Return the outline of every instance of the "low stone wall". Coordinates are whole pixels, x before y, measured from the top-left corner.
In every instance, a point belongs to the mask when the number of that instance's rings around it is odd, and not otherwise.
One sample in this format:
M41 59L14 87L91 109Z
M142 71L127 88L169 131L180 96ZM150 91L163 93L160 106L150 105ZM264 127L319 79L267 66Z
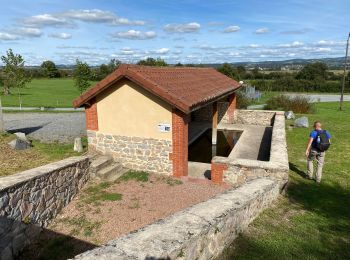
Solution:
M172 151L172 142L167 140L161 140L149 138L130 137L124 136L105 134L93 131L87 131L89 148L103 154L111 154L115 160L119 162L125 167L131 169L152 172L169 175L172 174L172 162L169 157L169 155Z
M218 182L222 181L237 186L241 185L246 182L258 178L265 177L275 179L279 181L280 185L284 185L288 180L289 169L287 148L285 128L285 120L283 112L270 112L263 111L260 123L263 122L267 123L269 119L273 118L273 123L270 156L270 161L263 161L225 157L221 157L217 156L212 159L212 178ZM259 112L255 113L249 113L254 115L258 118ZM268 112L271 115L267 116ZM242 110L237 113L241 113Z
M235 109L235 114L234 123L239 124L249 124L254 125L271 126L273 125L275 112L274 111L258 110L249 110L237 109L236 111Z
M72 157L67 159L29 170L12 175L0 178L0 259L11 259L15 256L38 235L42 227L47 226L50 221L60 212L63 207L67 205L89 179L89 161L88 157Z
M78 259L90 260L97 259L198 259L211 259L220 256L221 252L236 238L261 211L270 206L273 201L279 196L279 187L277 181L261 178L248 183L236 189L233 189L218 195L206 201L193 206L168 217L115 240L110 241L107 245L86 252L74 258Z

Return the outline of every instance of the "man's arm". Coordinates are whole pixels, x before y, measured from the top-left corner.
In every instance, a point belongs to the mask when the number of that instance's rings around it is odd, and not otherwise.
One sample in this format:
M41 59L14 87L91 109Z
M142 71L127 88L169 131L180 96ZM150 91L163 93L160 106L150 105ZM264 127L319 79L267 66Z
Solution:
M305 154L307 156L309 156L310 151L313 140L313 139L311 136L309 139L309 142L308 142Z

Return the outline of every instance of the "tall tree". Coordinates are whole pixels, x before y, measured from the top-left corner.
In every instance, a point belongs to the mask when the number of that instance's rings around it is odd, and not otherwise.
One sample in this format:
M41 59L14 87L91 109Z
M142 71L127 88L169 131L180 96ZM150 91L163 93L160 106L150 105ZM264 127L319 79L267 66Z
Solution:
M236 80L240 80L238 73L236 68L235 68L229 64L227 63L222 64L219 68L218 66L217 70L220 72L231 78L235 79Z
M140 60L137 64L139 65L150 66L155 66L159 67L168 66L168 64L163 59L159 58L155 59L150 57L144 60Z
M111 59L109 63L107 64L101 64L97 72L96 73L97 79L100 80L104 78L111 73L116 69L118 68L121 63L122 62L116 59Z
M314 80L326 80L327 78L328 73L328 68L326 64L322 62L317 62L309 64L308 64L302 68L296 77L297 79Z
M25 62L23 58L20 54L14 54L11 48L6 52L6 56L2 56L1 59L4 64L3 73L4 95L10 95L10 88L17 88L20 106L22 108L21 89L24 88L31 80L31 79L26 72L24 66Z
M90 80L92 75L91 70L88 64L77 59L76 62L76 66L74 71L74 75L75 85L81 93L88 89L90 85Z
M41 64L41 67L46 77L53 78L59 77L60 75L60 74L54 62L49 60L45 61Z

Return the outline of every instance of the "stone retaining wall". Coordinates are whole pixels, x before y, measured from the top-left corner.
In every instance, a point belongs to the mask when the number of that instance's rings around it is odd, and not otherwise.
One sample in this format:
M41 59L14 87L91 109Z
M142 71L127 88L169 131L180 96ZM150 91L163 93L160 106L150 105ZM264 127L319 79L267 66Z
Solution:
M238 109L236 110L235 111L235 116L234 123L241 124L261 125L264 126L272 126L274 121L274 119L275 111L259 110L248 110Z
M110 241L104 246L86 252L75 257L75 259L87 260L100 259L141 259L211 259L220 256L221 252L236 238L261 211L270 206L279 194L279 186L277 181L262 178L254 180L236 189L229 190L210 199L174 214L168 217L115 240Z
M172 175L172 162L169 157L169 155L172 151L172 142L167 140L161 140L149 138L130 137L124 136L105 134L89 130L87 132L88 137L89 149L95 150L103 154L109 154L113 156L115 160L121 163L125 167L130 169L147 171L150 172L155 172L161 174Z
M67 159L5 177L0 178L0 260L11 259L15 256L38 235L42 227L47 226L51 220L60 212L63 207L67 205L89 179L89 161L88 157L72 157Z
M221 175L224 182L237 186L241 185L246 182L257 178L266 177L278 180L283 186L288 180L289 167L285 128L285 120L283 112L269 112L271 111L255 112L249 111L242 114L254 115L255 118L259 118L259 114L261 114L260 121L253 121L260 124L268 124L269 120L273 120L272 136L271 140L270 159L269 161L262 161L246 159L241 159L215 156L212 160L212 169L215 169L221 166L222 171L215 171L214 174ZM241 114L245 110L240 110L237 114Z

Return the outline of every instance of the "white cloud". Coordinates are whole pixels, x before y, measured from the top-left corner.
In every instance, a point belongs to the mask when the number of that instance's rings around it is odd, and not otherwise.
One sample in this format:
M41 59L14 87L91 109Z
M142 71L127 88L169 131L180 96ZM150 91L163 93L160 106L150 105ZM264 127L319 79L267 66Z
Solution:
M286 44L280 44L276 47L285 48L296 48L300 47L304 45L303 43L298 41L294 41L294 42Z
M50 14L40 14L42 15L37 15L25 18L21 21L24 26L33 27L39 28L48 26L57 27L73 27L74 25L73 23L65 18Z
M63 12L51 14L42 14L29 17L22 19L21 22L24 26L35 27L41 28L42 27L66 27L71 28L76 26L75 22L78 21L82 22L99 23L103 23L111 25L143 25L146 23L140 20L132 21L126 18L120 17L112 12L98 9L78 9L76 10L72 9Z
M193 22L189 23L183 24L168 24L164 26L164 31L171 33L190 33L197 32L200 28L201 27L199 23Z
M0 32L0 40L6 41L10 41L17 40L21 39L21 37L15 34L13 34L5 32Z
M252 48L256 48L260 47L260 45L256 44L250 44L249 47Z
M95 9L87 10L77 9L79 10L69 10L58 15L60 16L75 20L86 22L101 23L105 23L113 25L143 25L146 23L143 21L130 21L129 19L125 18L119 17L115 14L109 11L104 11L99 9Z
M160 54L165 54L169 52L169 49L167 48L162 48L155 50L155 53Z
M255 31L256 34L264 34L269 32L269 29L265 27L264 28L260 28Z
M71 34L62 32L63 33L53 33L48 36L52 38L62 39L66 40L67 39L71 39L72 37L72 35Z
M226 33L229 33L236 32L240 30L240 27L238 26L228 26L228 27L224 29L225 34Z
M41 30L37 28L29 28L21 27L19 28L15 28L11 30L11 32L19 36L28 37L39 37L43 34Z
M131 30L123 32L118 32L112 33L112 37L115 38L127 39L136 40L142 40L151 39L156 37L156 33L153 31L149 31L145 32L134 30Z

